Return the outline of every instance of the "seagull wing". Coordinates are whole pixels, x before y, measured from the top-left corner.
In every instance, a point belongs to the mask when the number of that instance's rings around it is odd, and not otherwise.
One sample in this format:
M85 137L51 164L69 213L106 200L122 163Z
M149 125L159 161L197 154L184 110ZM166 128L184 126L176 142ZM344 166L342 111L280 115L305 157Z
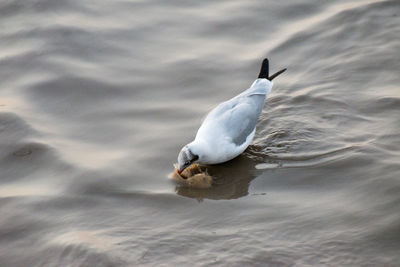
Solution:
M232 142L237 146L239 146L246 142L248 136L255 130L258 119L264 105L265 99L265 95L255 94L253 95L237 98L237 104L233 106L227 119L225 125L225 130L227 137L231 138Z
M258 93L242 94L240 95L220 104L208 114L199 130L198 134L202 135L202 132L206 132L209 134L211 129L218 134L213 136L213 138L227 138L237 146L239 146L244 143L249 135L254 131L260 114L264 105L266 94Z

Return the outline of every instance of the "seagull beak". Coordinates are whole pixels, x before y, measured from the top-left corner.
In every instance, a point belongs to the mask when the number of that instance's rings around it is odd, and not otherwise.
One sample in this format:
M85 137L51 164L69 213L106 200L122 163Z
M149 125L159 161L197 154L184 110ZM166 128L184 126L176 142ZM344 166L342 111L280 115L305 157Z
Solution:
M177 168L177 171L180 176L181 174L186 168L187 167L183 167L182 169Z
M174 164L175 169L179 175L183 172L185 168L184 168L180 170L178 166L178 164Z

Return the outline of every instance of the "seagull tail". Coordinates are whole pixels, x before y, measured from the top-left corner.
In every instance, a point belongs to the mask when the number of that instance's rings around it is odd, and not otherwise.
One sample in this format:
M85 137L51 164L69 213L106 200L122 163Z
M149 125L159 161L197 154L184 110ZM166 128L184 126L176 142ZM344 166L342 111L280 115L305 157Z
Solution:
M271 81L278 76L287 70L286 68L279 71L275 73L270 76L269 75L269 62L268 58L265 58L262 63L262 64L258 78L265 79L269 79L267 80Z
M287 70L287 68L285 68L275 73L269 77L267 79L271 81L278 76Z
M261 78L268 79L269 73L269 60L266 58L265 58L262 63L262 64L258 78Z

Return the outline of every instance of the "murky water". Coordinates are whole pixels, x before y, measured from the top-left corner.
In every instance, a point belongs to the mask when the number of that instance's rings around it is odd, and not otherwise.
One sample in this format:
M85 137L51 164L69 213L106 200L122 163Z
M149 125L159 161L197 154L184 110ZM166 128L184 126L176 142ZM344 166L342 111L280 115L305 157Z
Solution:
M142 1L15 0L0 2L0 266L78 266L175 265L261 266L310 265L397 266L400 261L400 1L395 1L239 1ZM254 143L245 153L232 161L209 169L216 179L212 188L203 190L175 186L167 177L181 147L192 140L205 114L217 104L239 93L250 85L257 76L263 57L270 58L272 72L287 66L288 71L277 79L259 122Z

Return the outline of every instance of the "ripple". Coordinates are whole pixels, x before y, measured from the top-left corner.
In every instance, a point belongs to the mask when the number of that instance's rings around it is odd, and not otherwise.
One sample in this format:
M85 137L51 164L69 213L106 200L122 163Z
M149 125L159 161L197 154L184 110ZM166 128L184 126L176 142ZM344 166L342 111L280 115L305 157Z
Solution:
M287 156L279 155L281 156L276 156L268 155L267 159L273 162L276 161L279 163L261 163L256 165L256 169L263 169L286 168L311 167L323 165L330 162L344 159L360 149L363 145L352 145L346 147L322 153Z
M331 1L317 4L304 0L286 2L238 1L138 1L17 0L0 2L0 76L2 84L0 91L0 257L4 266L104 266L155 265L291 265L395 265L399 260L399 237L395 233L399 226L399 92L399 1ZM277 80L261 116L253 145L235 160L208 168L215 179L213 187L203 190L177 187L166 178L181 146L193 138L204 114L216 104L233 96L249 86L257 74L261 57L269 57L272 70L288 67L288 71Z

